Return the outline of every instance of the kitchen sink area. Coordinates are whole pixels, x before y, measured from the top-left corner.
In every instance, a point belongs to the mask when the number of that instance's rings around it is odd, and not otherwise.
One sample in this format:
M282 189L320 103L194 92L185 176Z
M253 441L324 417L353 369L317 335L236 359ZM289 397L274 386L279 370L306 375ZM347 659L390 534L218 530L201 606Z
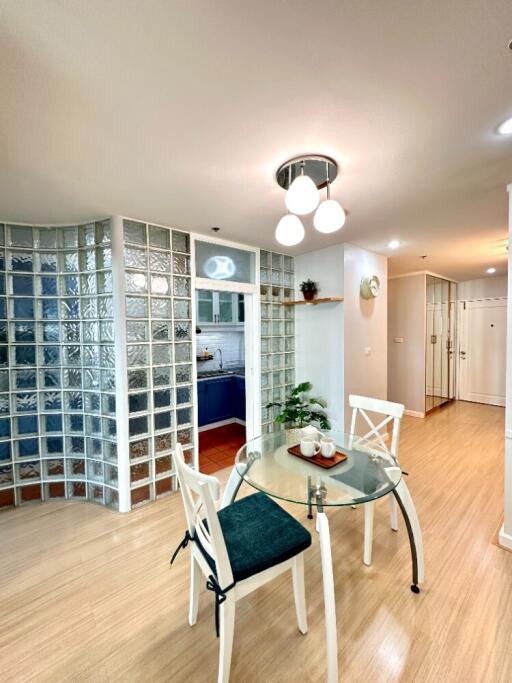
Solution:
M245 369L242 367L235 367L237 368L221 369L214 369L202 371L197 371L197 379L199 380L222 376L233 375L238 375L245 376Z

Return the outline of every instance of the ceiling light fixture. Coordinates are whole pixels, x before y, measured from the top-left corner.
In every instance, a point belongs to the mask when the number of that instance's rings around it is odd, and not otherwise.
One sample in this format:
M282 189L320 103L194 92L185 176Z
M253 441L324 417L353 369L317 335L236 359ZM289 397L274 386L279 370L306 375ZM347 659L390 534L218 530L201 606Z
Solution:
M317 208L314 218L314 224L316 229L324 233L334 232L342 227L346 219L345 211L338 202L330 198L330 185L336 179L338 172L338 165L332 158L321 155L306 155L288 160L276 172L276 181L283 189L287 190L285 201L286 207L290 213L282 217L276 229L276 240L286 246L292 246L299 243L304 238L305 232L303 224L297 216L301 216L311 213ZM327 198L319 205L319 189L326 188Z
M486 269L486 272L489 274L494 274L496 272L496 268L494 267L490 267Z
M326 161L326 200L322 201L314 214L314 226L319 232L326 233L331 233L337 231L344 225L346 218L345 211L337 201L330 198L329 164Z
M277 241L284 246L294 246L300 243L304 239L305 231L303 224L299 217L293 214L285 214L280 220L276 228L275 235Z
M392 239L388 244L388 248L393 249L397 249L401 244L399 240L395 239Z
M498 134L505 136L511 135L512 133L512 117L507 119L500 124L497 129Z

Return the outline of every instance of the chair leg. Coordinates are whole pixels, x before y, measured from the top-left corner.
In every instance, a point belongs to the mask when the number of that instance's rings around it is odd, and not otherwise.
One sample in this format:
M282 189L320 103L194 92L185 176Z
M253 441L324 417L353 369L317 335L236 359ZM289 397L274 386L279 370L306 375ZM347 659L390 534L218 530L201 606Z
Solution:
M388 496L390 515L390 526L393 531L398 531L398 506L396 501L393 495Z
M295 557L292 567L292 577L294 596L298 627L299 631L303 634L306 634L308 629L307 624L307 614L305 596L304 571L304 559L303 552Z
M371 566L372 562L373 529L374 511L374 502L369 502L364 505L365 520L364 533L364 554L363 561L366 566Z
M189 625L194 626L197 620L201 574L201 570L192 552L190 554L190 590L189 613Z
M316 527L320 537L320 544L323 584L324 603L325 615L325 636L327 655L327 683L338 683L339 679L338 670L338 645L336 619L336 607L333 572L331 546L328 518L324 512L318 512Z
M227 599L219 606L220 630L219 669L218 676L218 683L228 683L230 674L232 651L234 634L235 612L235 608L236 602L234 596L228 594Z

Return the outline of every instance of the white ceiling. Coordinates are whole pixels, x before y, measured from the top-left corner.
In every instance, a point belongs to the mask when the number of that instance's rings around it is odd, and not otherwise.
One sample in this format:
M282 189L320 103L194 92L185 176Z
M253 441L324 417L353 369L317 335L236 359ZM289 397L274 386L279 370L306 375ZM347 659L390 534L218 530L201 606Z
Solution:
M219 236L273 248L275 224L284 211L284 193L273 180L276 168L289 157L308 152L325 153L335 157L344 169L332 192L350 212L345 228L334 236L316 235L308 221L308 236L296 253L344 240L384 253L390 237L405 243L389 263L392 274L426 268L461 280L482 275L489 264L504 274L507 213L506 184L512 181L512 138L497 138L493 128L512 113L512 53L506 46L512 35L512 3L508 0L386 0L280 0L239 1L205 0L0 0L0 217L5 220L33 222L73 222L116 213L207 233L213 224L222 228Z

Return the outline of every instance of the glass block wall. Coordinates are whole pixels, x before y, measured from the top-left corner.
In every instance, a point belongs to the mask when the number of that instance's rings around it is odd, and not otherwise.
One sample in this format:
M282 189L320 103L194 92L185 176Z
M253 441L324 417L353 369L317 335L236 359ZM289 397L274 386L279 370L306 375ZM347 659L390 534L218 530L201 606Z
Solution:
M284 304L294 299L294 261L293 257L272 252L260 251L261 329L261 395L262 417L262 433L267 433L277 427L272 418L279 412L278 408L268 409L264 407L271 401L283 401L290 392L295 382L294 306Z
M123 223L124 243L124 268L127 380L129 420L130 495L132 507L152 500L174 488L176 483L172 459L172 452L176 442L181 442L188 460L192 460L193 436L192 313L191 286L190 242L188 233L125 219Z
M0 224L0 507L21 504L28 501L62 497L84 499L116 507L118 503L116 434L115 367L111 260L112 256L110 220L64 227L37 227L22 225Z

